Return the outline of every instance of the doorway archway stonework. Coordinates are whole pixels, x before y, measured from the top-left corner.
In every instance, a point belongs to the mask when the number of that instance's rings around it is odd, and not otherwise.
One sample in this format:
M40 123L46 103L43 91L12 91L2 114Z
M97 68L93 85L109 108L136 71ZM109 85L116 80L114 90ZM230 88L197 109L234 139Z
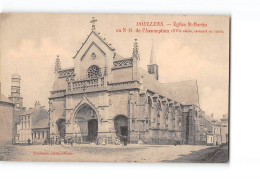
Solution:
M102 118L98 109L96 106L89 98L86 94L82 95L74 95L71 100L66 100L68 101L66 105L66 119L68 124L67 127L67 131L66 135L72 137L72 138L79 137L84 137L84 140L89 137L93 139L94 137L98 137L99 130L100 131L102 131ZM92 127L96 129L91 130L93 129L88 125L95 125Z

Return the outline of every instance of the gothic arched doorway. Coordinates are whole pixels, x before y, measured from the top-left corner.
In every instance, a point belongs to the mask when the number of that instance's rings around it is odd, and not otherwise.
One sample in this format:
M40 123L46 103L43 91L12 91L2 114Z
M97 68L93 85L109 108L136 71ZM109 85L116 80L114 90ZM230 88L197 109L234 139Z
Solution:
M64 138L66 134L66 126L65 119L60 119L56 121L56 122L58 129L59 134L61 138Z
M126 116L122 115L119 115L115 117L114 120L114 126L117 137L119 137L121 140L123 136L127 136L128 141L129 143L130 138L129 140L128 125L128 118Z
M98 118L96 113L94 109L90 106L86 104L85 104L80 107L75 116L75 122L77 125L78 131L77 135L80 135L77 137L81 137L81 141L84 143L93 142L95 142L96 139L98 134Z

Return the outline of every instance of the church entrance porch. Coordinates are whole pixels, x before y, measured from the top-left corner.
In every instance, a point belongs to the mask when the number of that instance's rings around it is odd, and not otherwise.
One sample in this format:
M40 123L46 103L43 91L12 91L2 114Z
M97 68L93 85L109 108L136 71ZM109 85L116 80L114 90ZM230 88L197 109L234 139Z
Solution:
M56 123L57 125L60 138L64 138L66 134L66 124L65 119L59 119L59 121L58 119Z
M85 104L80 107L75 116L75 121L74 119L75 125L75 131L77 131L77 136L76 142L83 143L90 143L95 142L98 135L98 118L96 113L92 107L86 104Z
M130 142L130 139L128 131L129 131L128 122L128 118L123 115L120 115L116 116L114 120L114 124L116 135L122 142L126 137L127 139L127 141Z
M95 119L91 119L93 120L89 120L88 123L88 138L89 142L95 142L96 139L98 134L98 121Z

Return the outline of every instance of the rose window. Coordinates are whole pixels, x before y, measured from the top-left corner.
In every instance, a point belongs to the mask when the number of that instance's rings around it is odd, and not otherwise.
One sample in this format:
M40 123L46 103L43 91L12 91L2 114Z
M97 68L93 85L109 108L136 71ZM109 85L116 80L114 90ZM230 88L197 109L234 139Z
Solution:
M101 70L98 66L95 65L91 66L88 70L88 75L87 73L88 77L89 78L94 78L101 77Z

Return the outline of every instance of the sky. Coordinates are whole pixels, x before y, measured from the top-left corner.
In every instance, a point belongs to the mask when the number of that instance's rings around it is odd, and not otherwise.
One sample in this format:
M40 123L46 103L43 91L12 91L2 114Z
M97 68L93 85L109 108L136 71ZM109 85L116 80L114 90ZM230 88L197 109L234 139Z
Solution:
M11 77L12 73L19 73L21 77L21 94L24 99L24 105L28 108L34 106L35 101L40 101L40 103L48 108L48 99L54 80L54 65L57 54L61 59L61 64L62 68L73 67L73 63L72 58L85 40L91 31L91 25L90 21L93 15L98 20L96 23L96 30L115 48L117 53L125 57L131 57L134 39L138 39L141 60L140 63L141 68L147 69L153 40L156 59L159 66L159 74L161 82L174 82L188 80L197 80L199 91L200 106L209 116L212 112L217 119L222 117L222 115L228 113L229 85L229 18L225 16L197 16L155 15L134 15L80 14L2 14L0 17L0 39L1 81L2 93L6 96L10 95ZM223 30L224 33L217 34L215 33L170 33L160 34L154 33L116 32L116 29L128 28L129 27L136 28L136 22L155 22L167 23L180 22L184 23L193 22L203 23L207 24L207 28L189 27L178 27L183 30L186 28L192 29ZM169 29L168 27L144 27L146 28L159 29L164 28ZM170 29L176 29L176 27L171 27Z

